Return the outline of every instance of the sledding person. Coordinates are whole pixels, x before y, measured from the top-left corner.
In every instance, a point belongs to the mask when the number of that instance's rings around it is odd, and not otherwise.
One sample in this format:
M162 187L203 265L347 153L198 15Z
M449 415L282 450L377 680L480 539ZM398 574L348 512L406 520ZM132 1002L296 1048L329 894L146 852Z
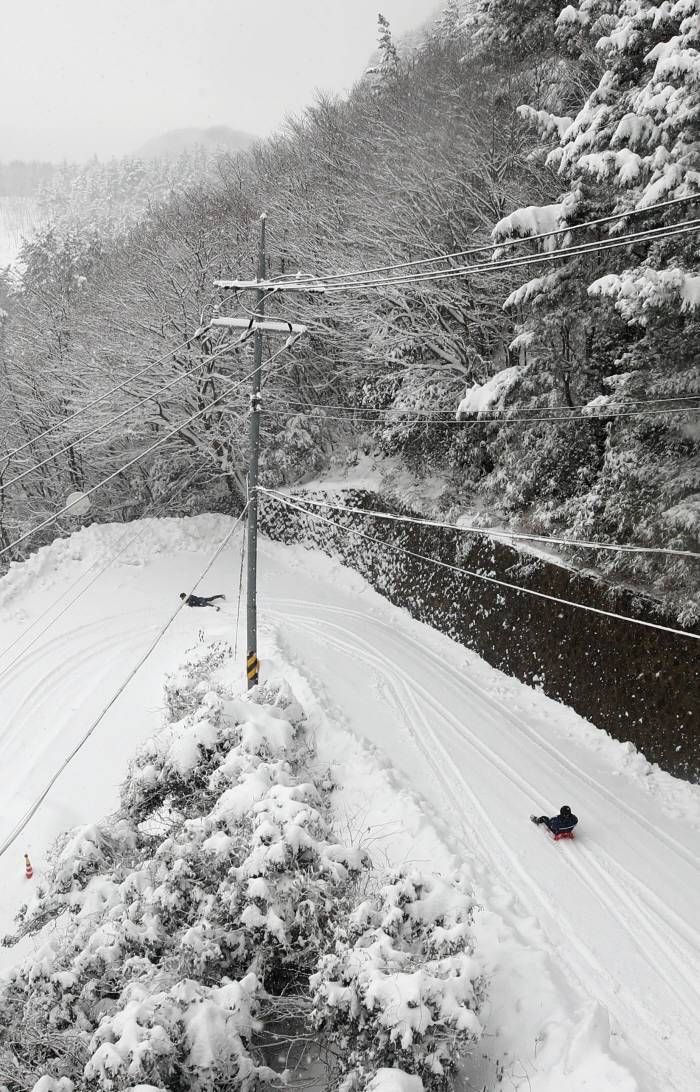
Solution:
M537 824L545 824L553 835L567 834L572 832L578 821L577 817L572 813L571 808L567 805L562 805L559 814L551 818L546 816L532 817L532 821Z
M184 601L185 605L192 607L200 607L213 606L215 610L219 611L220 607L215 605L214 601L218 599L225 599L225 595L221 594L205 597L183 592L180 595L180 599Z

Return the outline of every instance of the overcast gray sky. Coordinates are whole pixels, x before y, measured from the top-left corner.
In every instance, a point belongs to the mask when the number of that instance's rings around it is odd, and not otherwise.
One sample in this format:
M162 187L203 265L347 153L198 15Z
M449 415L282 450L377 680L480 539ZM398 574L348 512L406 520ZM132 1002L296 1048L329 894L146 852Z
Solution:
M300 111L311 99L316 88L343 92L359 77L376 43L377 11L388 17L396 36L420 24L443 4L438 0L48 0L3 0L0 21L0 159L84 159L96 153L101 159L134 151L142 142L169 129L222 124L263 135L277 128L286 114Z

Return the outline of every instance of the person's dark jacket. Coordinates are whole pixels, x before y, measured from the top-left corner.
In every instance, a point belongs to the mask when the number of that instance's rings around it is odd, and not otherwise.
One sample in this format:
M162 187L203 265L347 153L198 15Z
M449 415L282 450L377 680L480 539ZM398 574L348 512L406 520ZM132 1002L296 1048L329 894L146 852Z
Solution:
M555 835L565 833L571 833L578 822L578 818L572 813L567 816L559 814L546 820L546 824L551 832Z
M185 599L185 604L192 607L201 607L210 605L210 597L203 597L191 594Z

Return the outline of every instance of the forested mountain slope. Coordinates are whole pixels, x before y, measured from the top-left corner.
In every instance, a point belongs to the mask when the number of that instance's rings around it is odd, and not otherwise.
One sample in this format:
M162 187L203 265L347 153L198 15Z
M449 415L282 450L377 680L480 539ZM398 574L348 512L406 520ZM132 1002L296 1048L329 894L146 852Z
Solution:
M368 288L338 277L335 291L321 295L279 294L267 302L267 315L307 323L310 334L274 361L266 381L262 466L266 483L292 482L328 463L338 451L360 447L399 456L413 472L445 481L435 506L448 517L473 504L513 524L579 539L697 550L700 503L697 450L699 279L693 271L697 244L699 35L700 1L541 0L450 3L419 45L401 51L382 20L376 62L344 101L320 97L281 133L238 157L223 157L205 180L143 204L136 228L60 217L25 251L23 284L4 286L0 352L6 396L0 408L0 426L14 455L3 470L0 536L5 547L63 504L66 494L115 476L92 497L94 518L124 518L156 510L165 493L182 486L170 509L187 512L243 502L248 386L253 353L206 327L220 303L215 278L254 275L259 214L267 213L269 276L312 274L328 279L343 271L384 267ZM686 626L698 618L696 562L671 555L588 552L572 559L661 594ZM244 314L249 298L225 300L222 313ZM75 410L105 394L94 408L74 419ZM20 475L59 450L39 473ZM456 255L418 268L400 264ZM156 443L149 457L120 469ZM497 241L499 249L468 253ZM575 246L564 259L552 251Z

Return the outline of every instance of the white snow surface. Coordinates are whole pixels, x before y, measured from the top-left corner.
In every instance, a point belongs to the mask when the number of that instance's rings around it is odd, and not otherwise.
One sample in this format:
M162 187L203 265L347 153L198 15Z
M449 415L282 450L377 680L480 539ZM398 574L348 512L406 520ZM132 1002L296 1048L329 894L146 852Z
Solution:
M496 1087L495 1060L503 1067L503 1087L520 1092L685 1092L700 1085L695 1043L700 981L699 859L700 790L653 767L629 744L620 744L566 708L488 666L473 654L390 605L357 575L319 553L262 541L258 560L262 671L282 671L311 718L320 761L333 769L339 834L385 862L446 874L459 870L470 880L482 908L475 918L475 939L490 980L486 1009L479 1015L485 1029L477 1086ZM178 592L190 588L231 526L224 516L204 516L88 528L39 552L0 581L0 843L6 837L123 681L177 605ZM0 858L0 935L10 931L14 913L41 878L50 844L66 826L94 822L116 806L119 784L133 750L161 728L162 680L199 636L235 638L240 553L237 533L199 590L204 594L227 593L222 611L184 608L150 657L54 785L18 840ZM566 801L580 817L575 842L555 843L527 821L531 812L554 812ZM376 1079L381 1092L418 1092L416 1078L388 1069ZM33 943L25 940L23 949L0 949L0 966L11 966ZM24 876L24 852L35 867L32 881ZM243 656L244 610L237 645Z
M407 1074L401 1070L381 1068L367 1087L367 1092L424 1092L424 1085L420 1078Z

